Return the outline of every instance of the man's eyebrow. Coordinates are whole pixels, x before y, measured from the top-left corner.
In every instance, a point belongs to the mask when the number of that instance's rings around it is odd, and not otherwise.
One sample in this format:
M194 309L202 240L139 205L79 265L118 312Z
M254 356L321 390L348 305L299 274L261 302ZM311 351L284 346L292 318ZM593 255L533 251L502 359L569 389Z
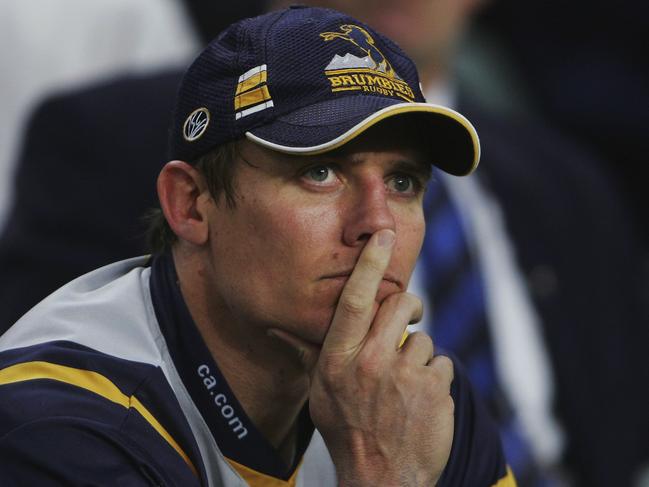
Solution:
M406 156L396 159L392 164L392 170L398 172L405 172L414 174L425 182L431 179L433 174L431 162L421 154L417 153L412 156ZM357 164L362 163L364 159L362 155L358 153L333 153L325 154L314 156L313 162L331 163L340 162L352 164Z
M430 180L432 176L432 164L426 161L422 158L418 159L412 159L409 158L405 159L400 159L394 163L395 170L417 174L416 175L426 181Z
M332 162L332 158L326 154L316 155L306 155L290 154L272 151L267 149L263 149L271 161L275 164L280 167L289 169L311 164L316 164L321 163Z
M279 167L289 169L303 167L308 165L329 164L349 164L353 165L362 163L364 159L362 155L358 153L351 153L340 151L333 151L320 154L304 156L292 154L280 154L269 151L271 158ZM401 171L411 173L425 181L432 179L432 165L422 154L416 154L410 157L407 156L395 159L392 165L392 170L397 172Z

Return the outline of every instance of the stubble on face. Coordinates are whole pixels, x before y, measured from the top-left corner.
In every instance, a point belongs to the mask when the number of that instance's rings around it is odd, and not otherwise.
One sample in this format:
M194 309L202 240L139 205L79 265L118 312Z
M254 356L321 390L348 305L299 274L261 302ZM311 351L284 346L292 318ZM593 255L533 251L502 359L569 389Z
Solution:
M394 256L377 297L378 302L390 294L405 290L423 239L424 227L420 195L410 200L390 195L381 196L372 185L388 179L402 159L413 159L412 153L399 148L377 146L371 142L377 137L387 138L381 133L360 139L342 152L315 158L280 155L246 142L241 143L242 160L238 161L235 177L238 198L235 209L216 204L211 241L214 292L227 322L249 329L281 328L297 334L310 342L321 343L333 317L339 297L369 235L378 229L374 221L380 211L388 212L398 237ZM337 165L339 181L325 188L304 183L304 172L319 165ZM351 242L344 236L354 224L358 227L358 240ZM386 206L377 210L371 206Z

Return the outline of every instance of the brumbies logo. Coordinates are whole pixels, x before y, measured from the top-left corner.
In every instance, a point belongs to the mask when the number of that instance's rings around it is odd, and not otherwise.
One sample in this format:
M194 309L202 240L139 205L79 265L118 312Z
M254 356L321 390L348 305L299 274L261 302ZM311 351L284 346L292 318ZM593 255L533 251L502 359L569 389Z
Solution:
M207 108L198 108L191 113L187 118L183 126L183 137L190 142L194 141L201 137L207 128L210 120L210 114Z
M331 84L332 92L347 91L361 91L401 98L409 102L413 102L415 98L413 91L406 82L399 77L386 57L377 47L371 35L364 29L356 25L346 24L340 26L340 32L324 32L319 35L326 41L340 39L351 42L366 55L362 58L348 52L343 56L336 54L329 64L325 69L325 73Z

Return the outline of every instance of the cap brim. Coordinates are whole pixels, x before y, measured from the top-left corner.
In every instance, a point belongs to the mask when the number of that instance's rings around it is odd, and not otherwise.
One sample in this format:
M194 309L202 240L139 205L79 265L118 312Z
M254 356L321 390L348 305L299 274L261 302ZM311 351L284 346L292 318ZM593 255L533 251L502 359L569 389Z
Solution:
M357 137L371 127L386 119L398 116L416 116L420 118L417 125L423 141L429 146L432 164L448 173L460 176L469 174L477 167L480 157L480 145L477 133L472 124L461 114L447 107L425 103L401 103L382 97L356 96L330 100L306 107L276 119L271 123L246 132L246 137L255 143L276 151L298 155L316 155L339 148Z

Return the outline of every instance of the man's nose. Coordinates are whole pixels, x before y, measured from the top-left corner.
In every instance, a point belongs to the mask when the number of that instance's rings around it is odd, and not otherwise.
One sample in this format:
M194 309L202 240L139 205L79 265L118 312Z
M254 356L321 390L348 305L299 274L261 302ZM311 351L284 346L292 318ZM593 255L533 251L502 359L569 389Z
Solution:
M357 192L351 200L345 220L345 227L343 233L344 244L351 246L363 244L377 231L383 229L390 229L396 232L396 223L392 212L389 206L388 196L384 181L382 180L368 182L357 188Z

